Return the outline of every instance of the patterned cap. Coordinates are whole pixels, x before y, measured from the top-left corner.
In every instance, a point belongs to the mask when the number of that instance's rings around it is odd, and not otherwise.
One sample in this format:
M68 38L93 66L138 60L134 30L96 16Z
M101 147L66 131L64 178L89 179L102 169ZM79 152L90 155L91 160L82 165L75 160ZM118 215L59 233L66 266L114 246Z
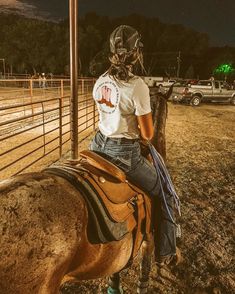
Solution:
M133 50L138 48L143 47L143 45L140 41L141 37L139 33L132 27L127 25L121 25L114 30L110 36L110 51L115 54L115 53L119 53L118 54L131 52Z

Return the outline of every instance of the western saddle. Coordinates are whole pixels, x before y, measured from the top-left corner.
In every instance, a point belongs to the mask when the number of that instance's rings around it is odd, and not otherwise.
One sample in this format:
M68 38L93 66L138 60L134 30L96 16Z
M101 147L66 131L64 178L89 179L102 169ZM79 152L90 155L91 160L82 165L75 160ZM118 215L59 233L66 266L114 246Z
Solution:
M90 243L103 243L120 240L128 233L132 233L133 237L133 248L132 257L136 256L139 249L144 238L148 238L151 231L151 201L147 194L127 180L126 175L122 170L93 151L85 150L80 153L81 158L77 165L66 164L56 165L46 169L45 171L64 178L74 185L82 194L87 204L89 217L88 228L87 232Z

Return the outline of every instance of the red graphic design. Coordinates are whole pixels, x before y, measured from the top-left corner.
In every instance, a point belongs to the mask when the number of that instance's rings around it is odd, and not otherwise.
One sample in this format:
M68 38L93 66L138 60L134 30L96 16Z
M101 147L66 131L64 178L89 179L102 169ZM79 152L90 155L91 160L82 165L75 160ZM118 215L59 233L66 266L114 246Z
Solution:
M99 100L96 101L100 104L107 104L105 105L112 108L115 107L111 102L111 89L106 86L103 86L101 89L102 98Z

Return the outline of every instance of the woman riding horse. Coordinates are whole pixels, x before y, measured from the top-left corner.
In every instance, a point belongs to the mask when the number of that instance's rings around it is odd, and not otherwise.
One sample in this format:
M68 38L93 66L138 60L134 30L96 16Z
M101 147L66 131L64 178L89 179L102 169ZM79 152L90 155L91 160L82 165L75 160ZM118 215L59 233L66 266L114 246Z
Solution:
M110 293L121 293L118 273L127 266L132 256L134 247L133 232L129 231L121 240L115 240L104 243L93 243L89 241L88 229L91 216L88 209L88 204L84 197L85 191L83 185L75 185L64 176L46 171L35 173L22 174L0 182L0 293L7 294L58 294L61 284L75 280L87 280L111 276L109 287ZM172 203L171 196L166 193L167 207L162 200L159 185L159 178L153 167L140 153L139 137L149 140L153 134L153 130L148 88L140 78L134 75L134 68L138 63L142 64L141 42L138 32L129 26L120 26L111 34L111 65L108 71L98 79L93 92L100 114L99 130L91 144L92 149L116 164L125 171L130 180L140 186L150 194L156 203L154 224L155 232L156 250L157 262L170 262L175 255L175 225L169 220L166 206L172 213ZM150 246L141 246L145 252L138 287L138 293L146 293L149 268L145 266L152 251ZM69 170L74 170L74 166L68 166ZM85 173L82 168L81 175Z
M114 30L110 37L110 48L111 54L109 58L111 64L109 68L96 82L93 91L93 97L96 102L99 113L99 130L91 142L90 149L100 154L122 169L126 174L131 182L142 188L152 197L155 206L154 221L155 257L157 262L161 264L168 264L175 261L176 253L176 228L175 224L169 216L169 212L173 216L173 200L170 193L165 193L165 199L167 203L167 208L163 202L163 198L160 188L159 177L154 167L146 158L141 155L140 140L151 140L153 136L154 132L150 102L149 89L142 79L135 74L135 70L139 64L143 67L142 45L140 34L132 27L125 25L121 25Z

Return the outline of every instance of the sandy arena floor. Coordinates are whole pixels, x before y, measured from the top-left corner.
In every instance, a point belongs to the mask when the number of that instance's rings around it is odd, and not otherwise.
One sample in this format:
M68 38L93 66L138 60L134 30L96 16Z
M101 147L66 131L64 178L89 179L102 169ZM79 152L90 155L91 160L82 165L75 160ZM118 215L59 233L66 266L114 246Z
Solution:
M178 241L184 260L177 268L173 268L171 272L165 270L161 272L161 276L157 273L154 265L151 274L149 293L174 294L178 293L191 294L221 294L234 293L235 286L234 263L234 197L235 139L234 135L235 115L235 107L226 105L202 105L198 108L182 105L175 105L169 104L169 111L166 134L167 138L167 163L178 193L182 202L182 216L180 220L182 228L182 238ZM63 294L105 293L107 279L91 281L86 281L66 289ZM125 293L136 293L136 286L138 274L138 261L136 260L132 267L122 273L122 283ZM80 147L85 149L89 139Z

